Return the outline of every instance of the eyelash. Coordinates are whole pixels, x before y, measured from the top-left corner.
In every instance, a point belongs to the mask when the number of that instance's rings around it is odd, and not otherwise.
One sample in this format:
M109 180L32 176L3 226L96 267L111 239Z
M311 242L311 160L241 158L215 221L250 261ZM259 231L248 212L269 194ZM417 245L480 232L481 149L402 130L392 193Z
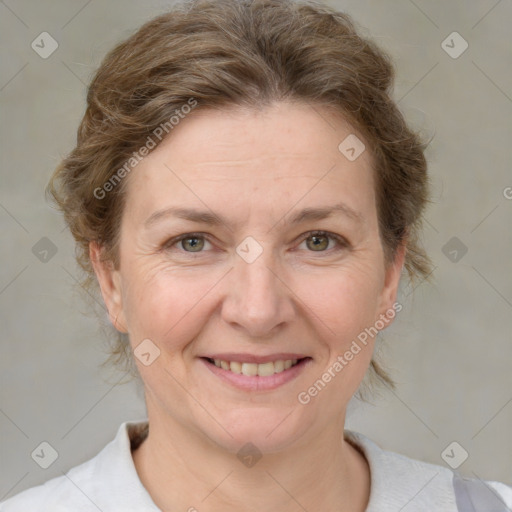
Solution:
M343 237L339 235L326 231L318 230L315 230L304 233L300 240L300 243L312 236L325 236L337 242L338 246L337 248L333 248L322 251L308 251L312 253L317 252L321 254L329 254L334 250L340 250L347 249L351 247L350 243ZM198 232L193 232L189 233L186 233L173 238L164 244L164 250L171 250L171 248L183 240L191 238L197 238L204 239L212 243L208 236L206 234ZM203 251L199 251L197 252L181 250L180 252L193 256L197 255L198 256L205 252Z

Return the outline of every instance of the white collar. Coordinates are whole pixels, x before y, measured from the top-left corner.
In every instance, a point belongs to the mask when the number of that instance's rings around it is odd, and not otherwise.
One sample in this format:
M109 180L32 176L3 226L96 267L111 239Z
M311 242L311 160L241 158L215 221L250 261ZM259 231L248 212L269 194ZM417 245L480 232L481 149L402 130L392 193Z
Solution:
M371 484L370 497L366 512L384 512L437 510L449 511L457 510L452 482L453 476L452 471L444 467L413 459L397 453L383 450L374 442L362 434L345 429L344 434L345 439L360 449L369 463L371 476Z

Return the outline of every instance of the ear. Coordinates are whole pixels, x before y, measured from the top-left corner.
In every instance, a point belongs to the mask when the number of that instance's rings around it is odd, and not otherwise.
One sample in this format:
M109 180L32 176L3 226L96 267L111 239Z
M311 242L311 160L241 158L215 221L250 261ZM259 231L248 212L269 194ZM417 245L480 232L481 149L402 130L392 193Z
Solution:
M405 260L406 250L405 242L403 242L396 249L393 261L387 263L385 273L385 279L384 286L381 292L378 311L379 315L385 314L391 310L400 310L392 306L396 303L397 292Z
M123 308L121 281L120 272L114 268L112 262L102 259L103 248L96 242L90 242L89 247L89 256L99 284L104 302L107 308L109 316L111 322L117 330L123 333L127 333L125 318Z

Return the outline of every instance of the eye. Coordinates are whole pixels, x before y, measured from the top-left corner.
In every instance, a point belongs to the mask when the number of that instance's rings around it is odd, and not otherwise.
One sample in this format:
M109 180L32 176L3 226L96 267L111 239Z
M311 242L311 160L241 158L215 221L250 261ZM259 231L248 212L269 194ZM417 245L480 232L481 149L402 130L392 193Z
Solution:
M200 233L187 233L169 240L165 245L165 249L170 250L179 243L181 247L177 250L181 249L185 252L190 253L197 253L202 252L203 248L205 247L205 243L209 243L204 235Z
M349 244L346 239L336 234L324 231L313 231L305 234L303 240L306 244L306 246L314 252L328 252L327 250L330 244L330 241L334 241L334 242L338 247L333 250L340 250L349 247Z

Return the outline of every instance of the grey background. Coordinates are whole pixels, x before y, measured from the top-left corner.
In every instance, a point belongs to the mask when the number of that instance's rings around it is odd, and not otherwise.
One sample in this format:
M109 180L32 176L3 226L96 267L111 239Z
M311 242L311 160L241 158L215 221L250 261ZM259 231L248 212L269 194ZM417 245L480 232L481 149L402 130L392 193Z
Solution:
M398 384L397 392L386 392L370 406L353 402L346 427L366 434L385 448L440 465L446 465L440 454L454 440L470 454L459 470L464 474L512 484L512 340L512 229L512 195L511 150L512 80L510 27L512 20L511 0L459 1L426 0L332 1L327 3L346 11L394 57L397 68L396 98L411 124L433 138L428 150L433 187L433 202L428 211L424 240L435 266L432 283L403 288L401 298L406 306L395 324L385 332L386 359ZM1 106L1 159L0 220L2 236L0 278L1 335L0 456L0 501L26 488L42 482L95 455L114 435L121 422L146 416L141 393L134 384L115 385L124 375L99 369L107 348L104 336L77 288L78 271L73 260L73 244L60 216L48 206L42 192L55 165L72 147L84 108L86 84L106 51L145 21L165 10L168 1L47 1L7 0L0 2ZM32 460L31 453L43 441L50 442L60 456L46 471ZM31 47L31 42L45 30L60 44L51 56L43 60ZM455 30L470 44L467 50L455 60L440 45ZM45 264L31 250L42 237L48 237L58 250ZM468 251L457 263L445 245L456 236Z

